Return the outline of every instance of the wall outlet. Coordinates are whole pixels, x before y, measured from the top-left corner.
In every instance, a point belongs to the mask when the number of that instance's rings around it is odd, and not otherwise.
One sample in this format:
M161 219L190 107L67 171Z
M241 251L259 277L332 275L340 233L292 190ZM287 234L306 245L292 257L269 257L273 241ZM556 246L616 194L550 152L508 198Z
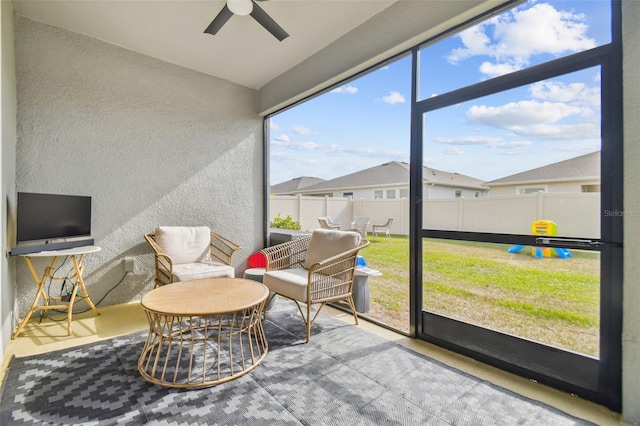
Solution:
M124 268L126 273L131 272L133 273L134 271L134 259L132 258L126 258L123 260Z

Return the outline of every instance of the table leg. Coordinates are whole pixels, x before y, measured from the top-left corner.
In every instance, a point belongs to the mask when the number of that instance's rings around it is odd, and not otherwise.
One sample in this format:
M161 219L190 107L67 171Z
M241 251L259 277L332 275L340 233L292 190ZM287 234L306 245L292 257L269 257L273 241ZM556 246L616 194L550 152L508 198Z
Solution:
M82 265L83 255L79 255L79 259L75 254L71 256L75 271L74 275L68 278L75 280L68 305L48 305L49 300L59 300L59 298L50 298L46 295L44 287L47 279L58 280L64 279L53 277L53 273L58 257L53 255L50 265L46 267L45 271L41 278L37 274L30 257L24 256L37 288L36 294L33 302L28 312L24 318L19 324L16 330L10 338L15 339L22 331L27 322L31 319L32 314L37 310L42 310L46 316L48 309L67 309L67 329L68 335L72 335L71 328L73 309L78 290L81 292L80 297L85 300L96 315L100 315L99 311L93 303L90 298L82 277Z
M53 257L51 264L46 268L42 278L38 276L32 263L31 259L27 256L25 259L37 287L36 296L35 294L34 300L28 312L15 331L10 338L14 339L19 335L26 324L31 318L34 311L41 309L47 304L47 297L44 291L44 284L48 278L52 275L52 271L58 257ZM38 304L42 298L42 305ZM45 316L47 311L43 309Z
M46 296L43 290L43 285L44 281L47 277L49 268L48 268L41 280L35 275L34 275L37 288L36 294L33 302L28 312L18 326L16 330L12 335L11 338L14 339L19 335L26 324L30 319L33 313L39 305L39 301L41 297L46 301ZM26 258L32 273L34 273L34 271L29 258Z
M74 267L76 280L73 286L70 298L67 314L67 321L68 335L71 335L71 325L73 310L78 288L81 290L81 296L87 303L92 310L97 315L101 315L91 300L89 296L82 277L82 265L83 255L79 255L79 260L74 254L71 257Z

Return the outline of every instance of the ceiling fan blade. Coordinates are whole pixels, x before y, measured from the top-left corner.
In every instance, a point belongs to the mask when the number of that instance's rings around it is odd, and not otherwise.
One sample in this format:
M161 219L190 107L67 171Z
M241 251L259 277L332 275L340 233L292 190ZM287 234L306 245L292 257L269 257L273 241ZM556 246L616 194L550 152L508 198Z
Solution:
M254 19L275 37L280 41L282 41L290 35L280 26L254 1L254 5L253 10L250 14Z
M233 15L233 14L229 9L226 3L225 3L224 7L209 25L204 32L210 34L215 35Z

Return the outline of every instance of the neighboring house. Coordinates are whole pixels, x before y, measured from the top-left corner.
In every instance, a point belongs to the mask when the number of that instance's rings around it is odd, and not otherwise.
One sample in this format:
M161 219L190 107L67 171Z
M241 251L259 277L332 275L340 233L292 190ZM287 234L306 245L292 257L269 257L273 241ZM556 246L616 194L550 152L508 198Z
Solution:
M319 196L342 197L352 197L356 199L400 199L409 197L409 164L402 162L394 161L362 170L295 191L295 194ZM441 199L463 197L473 198L485 196L487 189L481 180L467 176L423 167L423 198L436 198Z
M304 176L302 177L294 178L294 179L270 186L270 195L295 195L295 192L300 189L326 181L324 179L313 177Z
M485 183L489 188L489 196L524 194L543 192L554 193L565 192L600 192L600 151L591 153L519 173Z

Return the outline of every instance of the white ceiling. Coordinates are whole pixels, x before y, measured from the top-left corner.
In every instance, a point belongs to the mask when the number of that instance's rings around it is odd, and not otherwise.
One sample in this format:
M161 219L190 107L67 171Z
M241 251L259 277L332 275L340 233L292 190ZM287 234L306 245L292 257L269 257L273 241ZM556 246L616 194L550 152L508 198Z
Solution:
M291 35L281 43L250 16L233 16L215 37L203 32L226 3L222 0L13 0L16 13L27 18L89 36L172 63L225 79L250 88L259 89L269 82L335 41L396 2L396 0L274 0L258 2L261 7Z

